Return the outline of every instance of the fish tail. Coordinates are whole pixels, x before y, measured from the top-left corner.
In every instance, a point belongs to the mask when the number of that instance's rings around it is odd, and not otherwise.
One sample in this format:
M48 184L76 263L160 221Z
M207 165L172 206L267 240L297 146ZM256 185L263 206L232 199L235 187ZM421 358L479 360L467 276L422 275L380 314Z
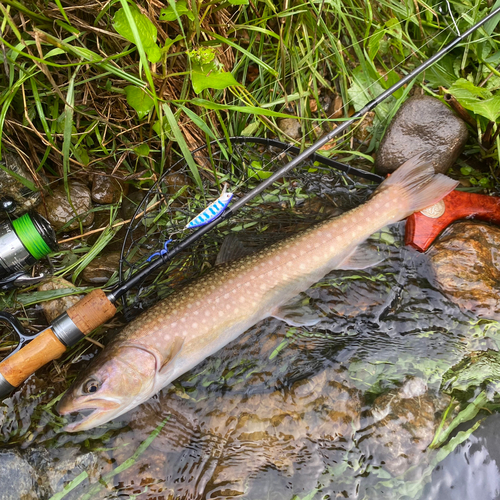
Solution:
M456 187L459 183L443 174L435 173L434 168L430 159L431 155L430 151L426 151L411 158L402 165L387 179L381 184L374 194L374 198L379 193L391 191L391 197L397 207L400 217L404 218L415 212L420 211L438 202Z

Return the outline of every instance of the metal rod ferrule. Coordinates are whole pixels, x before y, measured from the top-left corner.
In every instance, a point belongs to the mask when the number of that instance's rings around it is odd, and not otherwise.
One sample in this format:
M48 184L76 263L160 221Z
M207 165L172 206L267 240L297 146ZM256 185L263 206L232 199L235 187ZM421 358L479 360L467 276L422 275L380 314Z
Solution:
M10 394L15 388L15 387L6 380L2 374L0 374L0 399L2 399Z
M66 347L70 347L78 342L85 336L72 320L67 313L64 313L54 319L51 326L52 330L56 336Z

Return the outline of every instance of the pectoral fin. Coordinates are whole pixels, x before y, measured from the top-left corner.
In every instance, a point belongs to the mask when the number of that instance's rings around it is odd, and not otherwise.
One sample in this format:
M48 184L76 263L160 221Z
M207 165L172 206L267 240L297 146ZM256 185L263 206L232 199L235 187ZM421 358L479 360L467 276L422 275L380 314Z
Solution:
M295 297L291 300L283 305L276 308L271 312L270 316L285 322L289 325L297 327L302 326L311 326L315 325L321 321L322 317L318 316L318 313L313 310L306 301L309 299L303 294L298 295L300 296Z
M184 342L184 337L176 336L173 340L173 342L168 346L168 350L163 354L163 362L159 371L162 374L169 369L171 364L182 349Z
M358 245L335 269L348 270L361 270L376 266L385 260L384 254L378 250L378 248L372 244L368 243L365 243Z

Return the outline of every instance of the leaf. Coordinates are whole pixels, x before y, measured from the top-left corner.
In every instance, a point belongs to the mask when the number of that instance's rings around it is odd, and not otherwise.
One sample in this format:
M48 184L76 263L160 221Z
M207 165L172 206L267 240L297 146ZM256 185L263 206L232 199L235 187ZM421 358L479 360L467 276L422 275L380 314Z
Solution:
M386 31L382 29L383 30L378 30L370 37L369 38L368 51L369 59L373 61L378 52L380 47L380 43L386 32Z
M456 98L463 107L477 114L486 118L491 121L496 121L500 116L500 95L493 95L489 90L476 86L467 80L463 79L458 79L447 91Z
M134 152L139 156L148 156L150 152L150 148L149 148L148 144L144 143L134 148Z
M175 12L172 6L167 7L160 10L159 21L175 21L183 15L187 15L188 18L192 21L194 20L194 16L193 12L189 9L185 0L180 0L176 2L175 9L178 12Z
M193 89L197 95L207 88L209 88L221 90L231 86L241 86L241 84L237 82L231 73L219 70L215 61L204 65L196 61L192 61L192 71L191 73Z
M139 118L140 119L144 118L154 107L154 101L146 92L139 88L134 86L128 86L124 89L126 94L127 102L137 113Z
M249 1L247 0L228 0L228 3L232 5L248 5L249 3Z
M130 3L129 7L134 21L137 27L141 42L146 53L149 61L153 63L158 62L161 56L161 49L156 45L157 33L157 29L148 17L142 14L136 6ZM132 43L136 44L136 42L125 12L123 8L119 9L114 16L113 25L114 29L122 36Z

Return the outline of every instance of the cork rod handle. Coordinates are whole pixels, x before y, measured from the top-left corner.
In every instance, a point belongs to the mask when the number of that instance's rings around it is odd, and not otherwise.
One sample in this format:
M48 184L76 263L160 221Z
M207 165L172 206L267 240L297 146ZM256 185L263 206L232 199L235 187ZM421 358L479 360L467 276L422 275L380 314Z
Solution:
M65 352L67 347L60 339L63 338L55 326L51 326L42 332L18 351L0 363L0 374L12 387L17 387L32 374L47 363L58 358ZM76 328L77 335L75 342L66 342L71 345L114 316L116 309L102 290L94 290L61 315L58 319L67 314ZM58 331L58 335L54 334L54 330ZM56 325L57 318L53 324Z

